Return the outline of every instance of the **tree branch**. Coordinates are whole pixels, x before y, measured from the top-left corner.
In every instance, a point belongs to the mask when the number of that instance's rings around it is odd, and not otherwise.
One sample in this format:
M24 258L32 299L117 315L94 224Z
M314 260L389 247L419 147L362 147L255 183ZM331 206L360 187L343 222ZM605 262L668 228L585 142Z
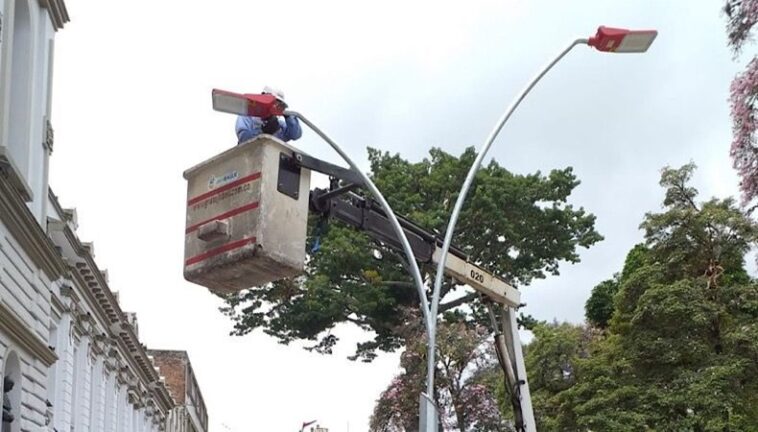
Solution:
M440 297L440 299L444 298L456 285L454 280L451 278L446 278L450 280L449 283L445 283L441 288Z
M347 321L357 325L358 326L362 328L366 326L370 326L370 325L367 321L353 318L346 316L345 319Z
M391 286L395 285L400 286L415 288L415 284L414 282L402 281L383 281L382 280L381 285L387 286Z
M459 306L477 298L479 294L477 293L471 293L464 296L446 303L439 305L439 312L441 313Z

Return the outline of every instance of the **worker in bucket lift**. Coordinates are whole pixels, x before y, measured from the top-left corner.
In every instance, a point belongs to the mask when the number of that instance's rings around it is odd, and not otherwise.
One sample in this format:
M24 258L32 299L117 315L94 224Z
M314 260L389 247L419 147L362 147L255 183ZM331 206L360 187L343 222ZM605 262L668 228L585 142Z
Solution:
M302 131L298 120L296 116L285 115L283 119L273 115L267 118L251 116L238 116L236 123L236 132L238 139L238 145L261 134L267 134L272 135L284 141L296 140L301 137ZM284 103L284 93L280 90L266 86L262 93L274 95L278 101Z

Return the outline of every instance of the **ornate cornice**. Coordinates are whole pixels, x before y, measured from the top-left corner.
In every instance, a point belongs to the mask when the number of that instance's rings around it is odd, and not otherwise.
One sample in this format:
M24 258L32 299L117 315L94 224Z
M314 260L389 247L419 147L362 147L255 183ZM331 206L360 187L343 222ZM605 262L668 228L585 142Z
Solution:
M63 28L64 25L70 21L70 18L65 4L63 0L39 0L40 5L47 10L53 26L56 31Z
M94 364L100 359L104 357L104 351L105 347L103 343L104 334L95 334L94 331L91 337L89 347L89 354Z
M52 349L35 333L11 310L4 304L0 301L0 331L8 335L21 347L40 359L46 367L50 367L58 358Z
M99 334L95 334L92 339L90 345L93 356L104 356L108 347L107 344L107 336L103 332Z
M13 158L9 156L9 152L7 146L0 146L0 176L5 180L24 202L31 202L34 198L33 192L27 181L20 175L20 171Z
M4 224L21 247L36 265L40 267L51 280L56 280L67 274L67 269L55 247L29 209L26 203L4 175L0 175L0 220Z
M150 390L151 397L156 398L157 405L162 412L167 412L175 405L168 389L162 381L132 325L129 324L115 296L108 286L107 273L99 270L92 256L92 246L81 242L73 231L71 220L51 220L48 225L53 237L66 251L70 247L75 257L71 258L73 279L77 286L82 288L79 293L90 306L94 313L98 315L106 325L105 331L112 335L114 345L123 355L125 364L128 364L131 370ZM50 191L50 200L58 214L65 213L54 194Z
M61 315L65 313L70 312L68 306L64 304L60 298L54 291L50 290L52 308L54 313Z
M110 352L107 353L109 357L105 359L104 364L104 368L107 372L112 373L117 372L118 368L117 360L113 356L112 357Z
M89 336L93 333L93 323L91 315L78 305L77 307L72 309L71 313L72 317L72 326L75 330L78 336L82 337Z
M117 373L117 382L121 385L127 386L129 383L128 368L124 367L126 366L121 366L119 361L119 367Z

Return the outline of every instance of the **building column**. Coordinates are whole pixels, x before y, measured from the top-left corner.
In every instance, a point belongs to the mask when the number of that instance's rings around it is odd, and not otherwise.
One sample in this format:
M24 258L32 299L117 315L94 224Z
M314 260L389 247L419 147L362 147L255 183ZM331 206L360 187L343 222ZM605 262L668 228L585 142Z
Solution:
M120 366L115 349L109 347L107 359L106 358L105 367L108 374L108 383L105 390L106 403L105 425L104 432L119 432L119 415L121 415L119 374Z
M126 389L125 384L119 383L118 390L118 419L117 432L127 432L126 427L127 408L126 393Z
M103 431L104 429L102 419L105 399L104 398L104 391L105 377L103 367L103 357L99 354L95 353L94 366L93 365L92 380L91 404L89 424L92 431Z
M92 371L93 365L90 360L90 337L87 333L81 335L77 350L77 356L74 363L76 370L75 392L76 398L73 402L75 418L71 419L74 426L74 431L85 431L90 430L89 423L91 404L91 387Z
M119 396L118 389L118 385L115 376L115 372L109 372L108 382L105 389L106 399L106 412L104 421L105 423L104 432L117 432L118 412L118 400Z
M55 428L60 431L67 431L71 430L72 420L71 414L72 410L74 363L75 339L72 323L72 319L70 313L64 313L61 320L61 324L58 331L60 343L59 357L58 382L56 386L56 401L53 402L55 411L54 418Z

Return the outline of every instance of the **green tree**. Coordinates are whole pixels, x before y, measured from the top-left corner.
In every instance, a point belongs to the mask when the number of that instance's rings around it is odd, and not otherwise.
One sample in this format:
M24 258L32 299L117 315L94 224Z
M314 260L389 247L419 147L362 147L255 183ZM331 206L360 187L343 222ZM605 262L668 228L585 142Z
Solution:
M403 330L420 321L419 299L406 270L402 254L370 240L365 234L332 222L325 230L317 229L314 219L308 244L309 255L304 277L254 288L226 298L226 306L222 309L234 322L233 335L243 335L259 327L283 343L299 340L314 341L310 348L328 354L339 339L332 331L339 323L351 323L373 333L373 338L358 345L354 358L370 361L379 351L392 351L405 345ZM454 241L473 261L515 284L528 284L532 279L558 273L559 262L579 262L578 247L590 247L602 238L594 229L595 217L584 210L568 204L568 197L579 182L570 168L552 171L548 174L515 175L493 161L477 173L475 185L464 206ZM444 229L461 185L477 153L470 147L459 158L433 148L429 158L412 164L398 156L369 149L371 176L397 213L405 215L427 229L440 231ZM481 320L484 314L477 295L471 292L461 293L461 288L448 279L443 287L440 314L455 310L466 321ZM434 268L424 263L421 270L427 279ZM317 236L321 246L317 253L309 253ZM401 310L413 312L404 315Z
M587 356L576 361L576 382L552 398L559 408L553 411L554 430L675 431L752 431L758 423L758 285L744 270L744 256L755 243L756 228L745 213L740 210L732 199L714 199L696 204L697 192L689 183L695 166L690 164L678 169L664 168L660 183L666 190L663 213L647 213L641 226L645 231L645 245L636 247L629 255L621 275L607 334L596 337L588 344Z
M618 291L619 285L618 277L614 277L613 279L609 279L602 282L593 288L591 295L585 304L585 315L588 322L597 327L606 329L614 311L613 298Z
M589 298L585 304L585 316L588 322L594 326L603 329L607 328L615 310L614 301L616 294L618 293L620 284L625 280L635 271L646 262L649 253L647 247L643 244L637 244L627 255L623 269L620 274L615 274L613 278L604 281L594 287Z
M559 416L561 412L561 394L577 383L577 366L581 359L588 356L589 344L597 334L592 328L586 326L555 322L550 324L542 323L533 329L535 339L526 347L526 368L538 430L545 431L559 430Z

